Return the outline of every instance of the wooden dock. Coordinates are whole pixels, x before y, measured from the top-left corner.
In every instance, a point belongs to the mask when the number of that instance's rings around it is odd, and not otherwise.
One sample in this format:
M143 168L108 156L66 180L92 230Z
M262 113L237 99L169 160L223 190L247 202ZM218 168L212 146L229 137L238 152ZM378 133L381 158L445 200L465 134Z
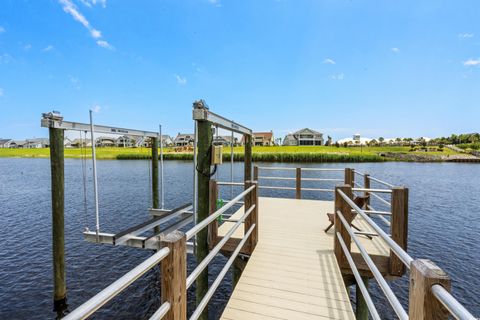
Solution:
M326 213L334 210L334 201L325 201L273 198L259 198L259 206L261 213L259 217L259 240L225 309L221 319L355 319L344 281L333 251L333 228L327 234L323 231L329 224ZM377 236L371 240L366 237L361 237L362 242L371 254L389 256L388 248ZM225 222L219 227L218 235L222 236L231 229L233 222ZM357 217L355 223L364 231L369 231L367 224ZM232 216L232 220L243 215L243 207ZM238 228L234 237L242 238L244 229ZM352 253L357 248L352 245Z

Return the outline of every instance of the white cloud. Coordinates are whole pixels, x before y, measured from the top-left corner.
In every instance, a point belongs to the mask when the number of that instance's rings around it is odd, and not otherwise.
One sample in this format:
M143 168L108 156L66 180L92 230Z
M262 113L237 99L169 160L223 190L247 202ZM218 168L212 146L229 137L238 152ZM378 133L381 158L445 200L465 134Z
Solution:
M32 45L31 44L28 44L24 45L23 49L27 51L31 49L32 47Z
M0 64L6 64L14 60L12 56L6 53L2 54L0 54Z
M2 26L0 26L0 34L6 32L5 28Z
M468 67L471 66L480 66L480 58L476 59L469 59L463 62L463 65Z
M2 88L0 88L0 97L4 96L4 89Z
M95 113L99 113L101 110L101 106L100 106L97 104L93 106L91 110Z
M97 43L97 45L103 48L110 49L110 50L114 50L115 48L108 43L107 41L103 40L99 40L95 43Z
M222 6L220 0L208 0L209 3L217 7L221 7Z
M474 34L472 33L461 33L463 34L459 34L458 37L460 38L467 39L465 38L470 38L474 37Z
M80 80L77 78L73 76L69 75L69 79L73 87L78 90L80 89Z
M327 58L322 62L325 64L335 64L337 63L333 60L329 58Z
M338 73L340 74L335 74L331 76L331 79L336 80L343 80L344 78L344 73Z
M188 80L184 77L177 75L175 75L176 80L179 85L186 85L187 81Z
M64 11L72 16L74 20L75 20L82 24L89 32L92 37L97 40L96 43L101 47L109 49L114 49L108 42L104 40L98 40L102 38L101 31L94 28L86 18L78 9L76 5L70 0L58 0L62 6ZM106 0L103 1L99 0L82 0L82 4L83 3L89 6L94 5L98 3L105 7L106 5Z
M396 53L400 52L400 49L396 47L392 47L394 48L391 48L391 51Z
M88 7L92 7L98 4L102 6L104 9L106 6L107 0L80 0L80 2L81 2Z
M49 45L42 50L42 51L46 52L50 51L54 49L54 46L53 45Z

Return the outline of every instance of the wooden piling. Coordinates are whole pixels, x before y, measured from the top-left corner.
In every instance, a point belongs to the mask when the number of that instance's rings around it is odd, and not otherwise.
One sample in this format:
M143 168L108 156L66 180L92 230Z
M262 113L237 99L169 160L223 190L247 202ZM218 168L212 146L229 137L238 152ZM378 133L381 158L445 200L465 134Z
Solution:
M152 161L151 167L152 165L152 182L151 180L152 186L152 208L156 209L160 208L159 195L159 162L158 145L159 141L158 138L152 138L151 151L152 157L151 161Z
M444 287L447 291L451 291L451 281L447 274L430 260L422 259L415 260L411 263L410 272L409 305L409 319L414 320L444 320L448 319L449 313L446 309L437 299L433 294L431 288L433 285L438 284Z
M212 179L213 180L210 180L209 209L209 215L215 213L217 209L218 189L217 181ZM218 236L218 221L217 219L208 225L208 238L209 248L213 248L216 245Z
M253 206L255 207L250 214L245 220L244 227L244 231L247 232L254 223L256 226L252 232L248 240L246 245L248 253L252 254L255 248L258 241L258 191L258 183L254 181L245 181L245 188L249 188L252 186L256 186L245 198L244 210L247 211Z
M186 238L184 233L179 231L175 231L168 234L161 239L160 246L162 248L166 247L170 249L170 253L161 261L161 282L162 304L166 302L170 303L170 309L164 317L163 319L172 320L185 320L187 316L186 273Z
M340 211L348 223L351 224L353 217L350 206L346 202L338 193L339 190L344 192L349 198L352 198L352 187L349 185L345 185L341 186L335 186L335 213L334 211L335 218L334 229L335 227L334 244L334 253L336 257L338 264L340 268L349 268L349 265L345 255L339 241L338 242L337 232L340 234L345 243L347 247L349 252L351 252L351 239L350 235L347 230L344 226L339 217L337 211Z
M210 197L211 151L213 140L213 136L211 128L211 122L199 120L197 122L198 146L197 156L198 184L198 198L197 219L197 223L199 223L208 217L210 208ZM197 263L200 263L209 254L208 241L208 228L204 228L196 236L197 243L196 248L196 255ZM196 302L198 306L208 290L208 265L196 280ZM206 320L208 317L208 307L207 305L199 319Z
M357 282L356 287L356 304L355 315L357 320L368 320L369 318L369 312L367 304L358 284ZM366 277L362 277L362 281L368 291L369 285L369 279Z
M406 251L407 251L408 230L408 188L402 187L392 188L391 203L391 208L392 212L390 229L392 239ZM391 249L390 254L389 273L395 276L399 276L403 275L405 271L405 267L403 263Z
M366 189L370 189L371 185L370 176L369 174L365 174L364 177L364 188ZM365 192L364 195L366 197L365 200L365 208L368 210L370 203L370 194L369 192Z
M50 150L51 178L52 215L52 233L53 255L54 300L54 310L62 313L66 306L67 293L66 284L65 259L64 219L64 129L49 128Z
M254 176L253 180L256 181L260 180L259 179L259 170L258 166L254 166Z
M301 181L302 177L302 173L301 168L296 168L296 199L301 199L302 197L302 192L301 187L302 189L302 183Z
M245 146L244 149L244 181L248 181L252 179L252 136L250 135L244 135Z
M354 185L354 169L350 168L345 168L345 175L344 182L346 185L350 185L353 189Z

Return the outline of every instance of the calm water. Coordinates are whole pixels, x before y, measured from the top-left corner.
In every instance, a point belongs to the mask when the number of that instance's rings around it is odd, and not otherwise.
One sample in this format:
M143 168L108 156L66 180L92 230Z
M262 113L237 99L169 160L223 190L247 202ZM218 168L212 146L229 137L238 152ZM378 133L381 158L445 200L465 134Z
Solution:
M317 167L352 167L398 185L404 184L410 188L409 253L415 258L431 258L452 277L454 294L473 314L480 315L480 268L480 243L479 239L480 219L480 164L424 164L392 163L310 165ZM56 317L52 310L51 225L49 161L44 159L0 159L0 224L4 239L0 243L0 319L47 319ZM84 210L81 162L77 160L65 160L66 205L66 251L69 306L75 308L149 256L151 252L132 248L95 245L84 241L81 232L86 224L94 229L91 177L87 182L89 200L87 214ZM102 231L114 233L148 218L147 209L151 201L149 190L149 161L100 161L98 165L101 221ZM94 318L143 319L147 318L160 306L158 270L153 270L100 310ZM191 201L192 191L192 163L170 161L165 164L166 207L172 208ZM211 302L210 317L215 319L221 314L231 290L229 274ZM408 281L404 278L392 284L395 292L406 302ZM225 258L217 257L210 271L212 280L225 262ZM261 191L263 196L294 196L290 191ZM226 165L219 170L219 180L228 180L230 168ZM331 199L331 195L306 192L305 198ZM393 318L391 309L384 303L380 310L383 318ZM377 301L384 301L378 287L373 285L373 295ZM243 171L242 164L235 164L235 175L239 181ZM189 270L196 262L189 257ZM311 183L311 187L328 187L325 185ZM323 173L324 177L335 177L333 173ZM294 166L291 164L267 164L278 166ZM190 302L194 293L189 292Z

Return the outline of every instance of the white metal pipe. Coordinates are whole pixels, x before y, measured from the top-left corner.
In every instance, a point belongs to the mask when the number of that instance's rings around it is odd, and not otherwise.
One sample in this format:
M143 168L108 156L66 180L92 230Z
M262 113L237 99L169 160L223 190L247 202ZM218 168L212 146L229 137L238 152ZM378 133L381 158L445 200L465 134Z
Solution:
M63 318L65 320L72 320L85 319L112 299L140 277L148 271L160 263L170 252L170 248L163 248L152 256L140 264L120 278L103 290Z
M304 178L302 177L301 181L317 181L334 182L342 182L345 180L341 179L336 179L320 178Z
M358 270L348 249L340 233L337 231L337 238L347 259L349 265L353 273L359 288L367 305L369 312L373 319L381 319L378 313L369 293ZM359 291L355 294L359 295Z
M269 180L296 180L296 178L284 177L276 177L262 176L257 177L260 179Z
M361 176L365 176L365 173L357 172L359 171L354 170L354 173L360 175Z
M282 187L266 186L259 186L260 189L269 189L286 190L296 190L296 188L290 187Z
M186 232L186 239L188 240L195 236L198 232L204 228L209 224L216 219L222 214L232 207L237 202L244 197L249 193L255 188L255 185L253 185L241 193L236 197L230 201L224 206L210 215L192 228Z
M394 188L394 185L391 184L376 178L370 176L370 180L372 180L384 185L391 188Z
M304 171L328 171L337 172L344 171L344 169L340 169L318 168L301 168L303 172ZM259 169L266 170L296 170L296 168L288 167L259 167Z
M230 155L231 159L230 164L230 182L233 183L234 179L234 133L232 130L231 135L231 150ZM233 184L230 188L230 197L232 200L233 196Z
M391 225L390 221L386 219L383 215L378 215L378 218L384 222L387 226L390 226ZM372 207L373 206L368 205L367 204L367 208L368 208L372 211L378 211L376 210ZM365 212L368 212L366 209Z
M329 189L313 188L301 188L302 191L311 191L328 192L335 192L335 190L333 189Z
M166 302L161 305L161 307L148 319L151 320L161 320L167 313L170 310L171 306L169 302Z
M163 140L162 129L162 125L159 125L160 139L160 159L161 179L161 209L164 209L164 168L163 149Z
M96 221L96 229L97 241L98 241L100 230L99 214L98 191L98 184L96 162L96 149L95 145L96 143L94 137L94 133L95 131L93 121L93 111L89 109L90 122L90 126L92 145L92 166L93 170L94 196L95 209Z
M407 268L410 268L410 265L413 260L413 258L402 248L383 231L371 218L348 197L345 193L340 190L338 190L339 195L348 203L350 207L363 217L364 219L379 235L387 244L398 257L400 258Z
M372 195L386 205L391 206L391 203L386 200L382 198L376 194L372 192L369 194Z
M438 284L434 284L431 288L433 294L451 314L453 316L457 319L462 320L473 320L477 319L461 304L442 286Z
M222 238L217 244L203 260L198 265L187 278L187 291L201 273L208 265L227 242L238 228L250 214L256 206L254 205L249 208L235 224Z
M238 245L221 271L199 304L190 318L190 320L194 320L198 319L207 305L216 290L227 273L232 264L247 240L256 226L254 223L245 234L241 241Z
M360 242L350 226L340 211L337 211L337 215L338 215L342 223L356 245L360 252L364 260L367 264L377 282L387 298L398 317L402 320L406 320L409 318L406 312L398 299L395 295L369 255L368 253Z
M244 185L244 183L242 182L223 182L219 181L218 183L217 181L217 185L224 186L239 186L243 187Z
M392 190L390 189L380 189L362 188L352 188L352 191L363 192L368 192L385 193L392 193Z

